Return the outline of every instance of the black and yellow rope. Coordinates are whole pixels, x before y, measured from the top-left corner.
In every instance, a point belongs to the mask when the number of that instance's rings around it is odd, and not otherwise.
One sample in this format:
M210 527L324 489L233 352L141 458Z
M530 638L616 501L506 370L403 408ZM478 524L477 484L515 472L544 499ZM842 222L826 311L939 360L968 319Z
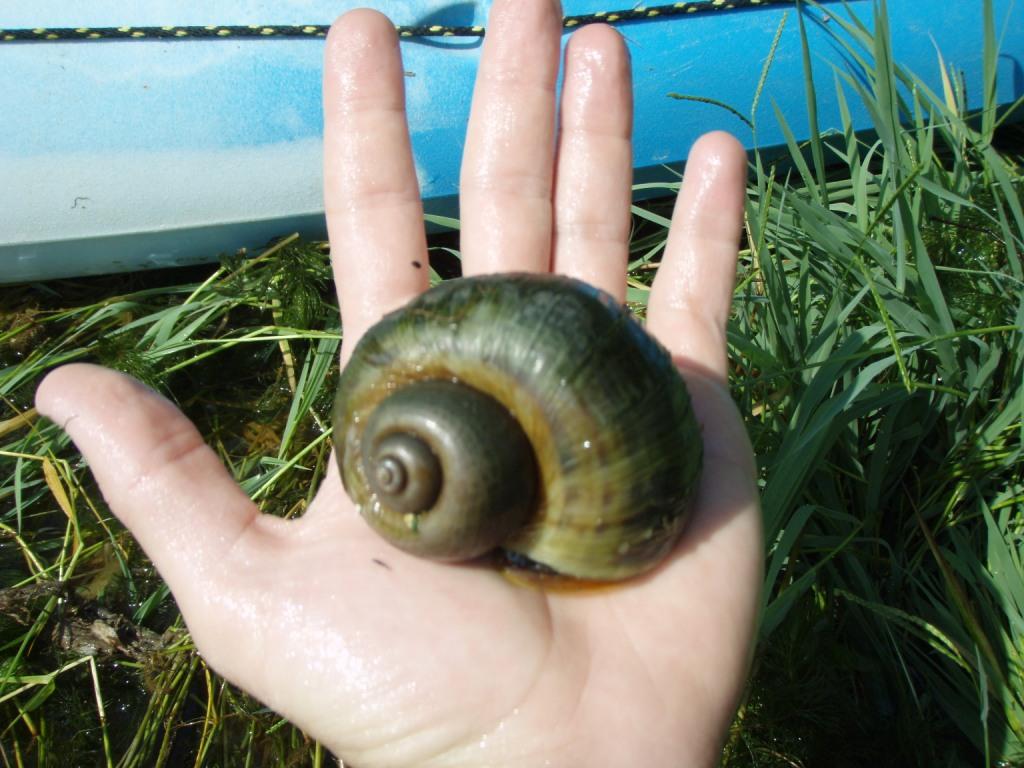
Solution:
M0 29L0 43L17 42L67 42L76 41L216 39L263 38L318 38L326 35L330 25L320 24L294 25L265 25L152 26L84 27L46 27L11 29ZM699 0L695 2L682 2L563 17L563 26L568 29L594 23L609 23L614 24L681 16L692 16L710 13L784 5L795 6L800 0ZM485 33L484 26L452 26L427 24L395 26L401 37L482 37Z

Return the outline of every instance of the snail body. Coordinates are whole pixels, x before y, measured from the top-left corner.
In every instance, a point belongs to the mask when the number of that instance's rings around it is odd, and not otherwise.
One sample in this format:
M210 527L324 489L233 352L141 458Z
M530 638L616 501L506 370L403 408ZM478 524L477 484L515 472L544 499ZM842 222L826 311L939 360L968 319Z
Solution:
M685 524L700 472L703 444L684 383L668 353L611 297L581 282L563 277L524 274L465 278L443 282L382 319L360 339L338 385L334 418L336 452L345 489L370 525L396 546L418 555L449 561L472 559L496 547L565 576L591 580L621 580L653 568L673 549Z

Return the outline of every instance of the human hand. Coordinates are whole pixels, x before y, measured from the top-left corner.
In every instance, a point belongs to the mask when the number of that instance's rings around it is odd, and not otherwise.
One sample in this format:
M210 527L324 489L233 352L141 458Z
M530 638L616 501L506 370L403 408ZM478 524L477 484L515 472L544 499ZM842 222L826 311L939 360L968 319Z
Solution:
M262 514L241 491L192 425L170 403L125 376L97 367L74 364L51 373L37 391L38 410L65 427L88 460L111 507L138 539L169 584L202 655L216 670L299 725L347 761L359 766L713 765L747 673L761 575L762 542L753 461L745 430L726 388L725 324L731 300L744 189L746 157L734 139L714 133L694 146L649 305L648 328L672 353L686 377L705 440L705 467L695 512L677 552L650 575L606 589L564 594L519 587L490 569L425 562L393 549L370 531L347 500L334 465L304 517L293 522ZM584 27L569 41L558 137L555 133L554 85L559 63L559 7L549 0L496 0L491 12L468 133L461 188L464 273L550 270L579 277L623 299L629 228L631 97L628 57L619 34L606 27ZM403 74L392 24L375 12L355 11L338 20L328 40L325 70L325 200L347 352L368 326L427 287L427 257L419 195L403 109Z

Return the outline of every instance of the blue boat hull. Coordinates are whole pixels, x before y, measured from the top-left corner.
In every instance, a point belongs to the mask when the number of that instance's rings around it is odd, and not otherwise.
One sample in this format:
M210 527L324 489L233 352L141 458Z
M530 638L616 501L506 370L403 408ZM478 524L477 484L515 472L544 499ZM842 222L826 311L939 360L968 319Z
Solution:
M244 247L258 248L273 236L297 231L309 237L324 237L320 163L322 122L320 108L322 39L271 39L0 44L0 88L11 107L0 121L0 283L190 264ZM635 86L635 162L637 182L672 178L665 166L680 166L691 143L706 130L725 128L752 147L771 148L784 144L784 134L772 111L777 106L800 140L809 133L802 49L794 8L775 7L623 25L633 59ZM480 48L479 39L403 39L408 105L418 172L428 212L455 216L459 158ZM145 3L15 0L0 7L0 28L182 24L328 23L344 8L368 3L154 0ZM889 0L889 13L896 59L941 91L939 56L961 72L976 102L982 83L982 20L979 0L945 0L940 13L923 14L920 0ZM843 37L837 21L853 13L870 26L873 3L854 0L807 11L821 129L840 127L834 67L855 71L834 36ZM1004 105L1024 95L1024 3L994 0L1002 47L998 99ZM485 24L487 4L452 4L446 0L382 0L373 4L399 23ZM783 19L785 23L756 114L751 112L764 63ZM565 0L567 15L608 9L606 0ZM870 115L853 99L853 124L870 130ZM671 93L698 97L708 102L673 98Z

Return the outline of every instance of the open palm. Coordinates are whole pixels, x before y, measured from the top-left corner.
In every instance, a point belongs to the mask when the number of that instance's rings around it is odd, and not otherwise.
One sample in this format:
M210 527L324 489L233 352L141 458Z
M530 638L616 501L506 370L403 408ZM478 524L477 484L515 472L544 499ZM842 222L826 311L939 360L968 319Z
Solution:
M746 160L735 139L712 133L694 147L649 308L649 328L672 352L686 377L705 439L705 465L696 512L678 552L650 575L612 588L566 593L519 587L486 567L441 565L412 558L381 541L358 517L333 467L306 515L291 522L258 513L193 427L170 403L121 374L91 366L71 365L51 373L37 392L39 410L65 427L87 457L113 510L136 535L172 589L200 651L216 670L288 717L356 766L708 765L714 763L746 673L761 571L761 535L752 455L742 424L726 390L724 326L731 301ZM631 164L631 94L628 56L619 35L605 26L577 31L567 47L559 132L555 132L560 10L551 0L496 0L491 12L466 144L461 187L464 272L553 271L582 278L622 299L625 289ZM329 35L325 65L325 194L335 273L343 313L346 352L376 319L425 289L427 260L420 201L404 115L402 72L393 26L377 13L357 10L341 18Z

